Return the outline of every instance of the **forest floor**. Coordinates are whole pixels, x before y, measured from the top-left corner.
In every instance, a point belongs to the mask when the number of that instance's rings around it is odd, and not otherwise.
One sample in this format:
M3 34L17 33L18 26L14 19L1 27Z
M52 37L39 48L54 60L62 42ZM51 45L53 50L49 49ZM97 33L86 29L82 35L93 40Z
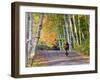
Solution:
M75 51L73 51L69 52L69 55L67 56L65 55L65 51L50 50L42 50L44 51L40 50L42 51L37 51L37 53L34 57L32 63L33 61L32 66L56 66L60 65L58 66L67 65L73 65L88 64L89 62L89 56L84 56L79 53Z

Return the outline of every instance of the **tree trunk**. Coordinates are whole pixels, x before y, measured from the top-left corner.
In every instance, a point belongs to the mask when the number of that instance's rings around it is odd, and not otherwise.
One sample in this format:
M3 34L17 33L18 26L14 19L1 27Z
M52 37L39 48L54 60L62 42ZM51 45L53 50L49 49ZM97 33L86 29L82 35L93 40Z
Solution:
M69 44L69 49L71 52L71 45L69 32L68 25L68 17L69 16L65 15L64 16L65 27L66 29L65 28L67 35L67 41Z
M75 19L74 15L72 15L74 27L75 35L77 44L79 44L78 39L77 30L76 26Z
M65 50L64 47L66 41L67 43L66 37L65 26L63 24L63 51Z
M28 12L28 13L25 14L25 42L26 46L25 44L26 50L26 65L28 62L28 57L32 50L32 14Z
M64 41L66 41L66 35L65 30L65 26L63 26L63 33Z
M62 50L62 46L61 39L61 35L58 35L58 40L60 52Z
M73 46L75 46L75 39L72 26L71 17L69 14L68 18L69 22L70 32L72 34L70 34L72 37L73 42ZM72 44L72 41L71 42Z
M84 33L82 31L82 39L85 40Z
M78 15L78 21L79 33L79 42L81 45L81 33L80 24L80 20Z
M44 14L41 14L39 18L39 22L37 28L37 30L35 36L33 40L33 46L32 51L30 57L33 58L33 56L34 56L36 52L36 48L38 41L40 37L40 34L42 27L43 18Z

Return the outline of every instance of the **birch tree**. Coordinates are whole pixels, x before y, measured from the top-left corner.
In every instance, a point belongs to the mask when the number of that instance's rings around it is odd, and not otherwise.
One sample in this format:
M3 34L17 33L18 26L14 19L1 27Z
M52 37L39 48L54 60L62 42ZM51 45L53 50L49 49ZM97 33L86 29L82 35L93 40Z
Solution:
M82 41L80 40L82 39L81 34L80 23L79 14L78 17L78 21L79 33L79 43L81 44Z
M69 37L70 37L69 33L68 24L68 17L69 16L65 15L64 16L65 27L66 29L65 28L67 35L67 41L69 44L69 49L71 52L72 45L71 47L71 42Z
M61 40L61 35L58 35L58 42L60 51L62 50L62 46L61 48L62 45Z
M82 33L81 36L82 34L82 39L85 40L84 33L82 31Z
M71 44L73 39L73 44L75 47L75 37L73 31L71 19L71 15L69 15L68 18L70 30L70 36L72 37Z
M37 30L35 34L35 36L33 40L33 44L32 51L30 56L32 59L35 54L36 52L36 47L40 37L40 33L42 28L42 23L44 14L41 14L39 17L39 21L37 26Z
M25 14L25 41L26 47L25 45L26 49L26 65L28 62L28 57L32 50L32 13L29 13L29 12Z
M76 29L75 17L76 16L72 15L73 22L75 34L75 36L77 44L79 44L78 39L77 28Z

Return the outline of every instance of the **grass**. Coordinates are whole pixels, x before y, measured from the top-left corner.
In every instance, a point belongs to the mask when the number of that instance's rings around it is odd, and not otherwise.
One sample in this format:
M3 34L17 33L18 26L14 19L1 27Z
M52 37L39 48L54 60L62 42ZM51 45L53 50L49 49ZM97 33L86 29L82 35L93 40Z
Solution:
M85 55L89 56L89 43L87 41L85 42L84 43L80 45L76 45L74 49L77 51L81 52L84 56Z

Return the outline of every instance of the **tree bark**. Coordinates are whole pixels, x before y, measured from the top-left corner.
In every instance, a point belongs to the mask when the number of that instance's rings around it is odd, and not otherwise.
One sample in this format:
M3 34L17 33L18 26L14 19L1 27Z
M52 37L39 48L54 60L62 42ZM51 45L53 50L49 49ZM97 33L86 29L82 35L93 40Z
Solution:
M85 40L84 33L82 31L82 39Z
M43 18L44 14L41 14L39 18L39 22L37 28L37 30L35 36L33 40L33 46L32 51L30 57L33 58L36 53L36 47L40 37L40 34L42 27Z
M79 42L81 45L81 33L80 24L80 20L78 15L78 21L79 33Z
M73 46L75 46L75 39L73 31L71 19L71 15L69 15L68 18L69 22L70 32L72 34L70 34L72 37L73 42ZM72 41L71 42L72 44Z
M69 44L69 51L71 51L71 46L72 48L71 44L69 32L68 25L68 16L66 15L64 15L64 19L65 25L67 36L67 41Z
M26 48L26 64L28 64L28 57L32 50L32 14L28 12L28 13L25 14L25 45L26 43L25 48L26 46L25 50Z
M79 44L78 39L77 29L76 26L75 19L74 15L72 15L74 27L75 35L77 44Z

